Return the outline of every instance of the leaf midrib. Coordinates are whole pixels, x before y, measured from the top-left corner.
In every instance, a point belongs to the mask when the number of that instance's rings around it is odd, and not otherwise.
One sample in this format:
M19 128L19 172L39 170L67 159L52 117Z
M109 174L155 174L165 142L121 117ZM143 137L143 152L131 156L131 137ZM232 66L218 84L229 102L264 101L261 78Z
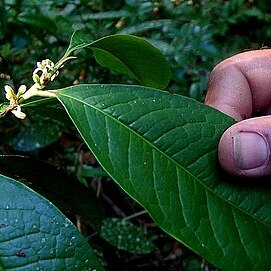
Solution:
M84 101L72 96L66 95L68 94L63 94L61 89L57 95L61 96L61 95L74 100L88 107L90 107L96 110L105 116L109 118L118 123L126 129L141 139L152 147L152 148L156 150L171 161L178 167L182 169L191 176L207 190L211 193L213 194L217 197L228 203L233 209L236 209L244 213L250 217L258 221L262 224L269 228L269 224L268 224L263 221L259 220L259 218L255 217L251 214L246 211L246 210L242 209L238 206L235 205L230 201L226 199L207 186L207 185L195 176L189 171L172 158L169 155L162 151L156 146L152 144L153 143L147 140L141 135L132 129L127 125L119 120L111 116L111 115L96 107L87 103ZM66 109L65 103L64 105L60 99L60 101ZM216 150L212 150L212 151L208 153L211 153ZM110 175L112 174L107 173Z

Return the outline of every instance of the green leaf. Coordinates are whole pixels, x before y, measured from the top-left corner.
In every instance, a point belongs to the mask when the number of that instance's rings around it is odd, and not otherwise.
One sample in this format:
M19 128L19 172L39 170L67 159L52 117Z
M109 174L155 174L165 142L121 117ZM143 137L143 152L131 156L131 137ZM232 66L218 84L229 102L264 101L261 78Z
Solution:
M126 220L122 219L114 218L108 218L103 221L100 232L101 237L103 238L111 244L119 249L125 250L135 254L146 254L151 252L155 250L155 246L152 241L147 238L142 230L134 225L130 222Z
M123 34L107 36L93 42L91 38L81 30L76 30L71 38L70 44L63 58L63 59L72 53L72 51L86 47L90 47L93 51L96 59L99 64L114 71L127 74L139 81L142 85L164 89L168 85L170 78L170 67L163 55L158 49L145 40L138 37Z
M164 27L167 25L171 26L172 22L172 20L166 19L159 19L161 20L157 20L147 21L140 24L131 26L124 29L120 31L120 33L125 34L135 34L141 32L150 30L155 29L160 29Z
M233 119L214 109L192 99L144 87L113 85L82 85L63 89L57 96L62 103L84 139L100 163L108 173L128 194L142 205L150 214L158 225L170 235L176 238L207 260L223 270L269 270L271 263L270 253L271 247L271 219L270 215L271 203L271 190L250 184L249 186L241 185L228 181L225 175L220 172L217 163L217 146L220 138L225 129L234 123Z
M8 102L4 102L0 104L0 118L6 114L6 110L7 110L10 104Z
M170 78L170 69L169 64L159 50L144 39L129 35L111 35L103 38L92 43L91 46L97 61L100 65L121 73L125 73L131 76L137 80L143 85L163 89L168 85Z
M33 123L29 126L24 127L10 142L11 147L17 151L28 152L35 151L35 150L46 147L58 140L61 134L63 126L58 122L48 119L39 121Z
M19 270L23 271L36 270L95 270L103 270L90 247L72 223L57 209L48 201L24 185L0 174L0 229L1 233L0 238L0 270Z
M27 157L18 155L0 155L0 174L21 180L29 187L52 202L54 204L64 213L71 213L75 215L80 215L82 218L96 229L99 229L104 218L104 210L98 201L96 195L88 188L52 165L42 161Z
M53 29L56 29L56 25L54 21L55 20L53 20L47 16L45 16L41 14L40 13L38 17L36 13L32 13L26 12L25 13L21 13L17 18L20 22L34 26L35 28L37 27L39 28L48 30L53 32Z
M70 126L72 123L70 119L63 108L59 103L57 99L53 98L42 98L40 99L39 99L27 102L21 105L21 107L27 109L27 114L30 113L32 117L34 114L38 114L44 118L50 118L51 120L55 120L65 125Z
M80 29L81 30L76 30L72 35L69 46L65 54L67 56L69 55L75 50L81 49L86 47L90 45L93 41L93 39L84 31Z
M94 20L115 19L123 17L128 17L132 15L131 13L126 10L120 10L116 11L109 11L94 13L90 13L82 15L82 19L85 20Z

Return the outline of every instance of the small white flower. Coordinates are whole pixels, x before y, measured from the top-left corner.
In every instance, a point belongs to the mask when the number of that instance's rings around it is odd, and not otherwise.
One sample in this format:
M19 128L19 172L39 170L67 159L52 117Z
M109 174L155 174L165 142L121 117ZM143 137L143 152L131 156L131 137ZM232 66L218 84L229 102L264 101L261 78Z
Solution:
M16 108L11 111L16 117L20 119L24 119L26 116L26 114L21 111L21 107L18 105Z
M42 86L46 82L48 82L49 78L52 82L55 78L59 73L57 70L54 74L51 73L55 70L54 69L55 64L50 59L46 59L39 62L37 62L37 68L33 71L33 75L32 77L34 82Z
M21 111L21 107L18 104L18 99L26 92L27 88L25 85L21 85L18 90L17 95L16 95L14 90L13 89L13 88L8 85L5 85L4 90L5 88L6 96L6 97L10 104L9 105L8 110L5 111L5 113L9 111L11 111L16 117L20 119L24 119L26 116L26 114Z

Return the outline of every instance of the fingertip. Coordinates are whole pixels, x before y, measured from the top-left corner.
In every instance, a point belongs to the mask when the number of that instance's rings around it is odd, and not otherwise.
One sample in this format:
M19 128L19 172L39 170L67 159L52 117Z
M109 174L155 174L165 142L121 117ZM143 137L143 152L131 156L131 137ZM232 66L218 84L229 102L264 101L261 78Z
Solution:
M270 129L271 117L261 117L242 121L230 127L222 136L218 148L218 156L221 167L227 172L232 175L248 177L259 177L269 175L271 174L270 149L270 141L271 133Z
M230 128L222 135L218 147L218 159L221 166L225 171L231 175L240 175L238 168L236 167L233 152L233 135Z

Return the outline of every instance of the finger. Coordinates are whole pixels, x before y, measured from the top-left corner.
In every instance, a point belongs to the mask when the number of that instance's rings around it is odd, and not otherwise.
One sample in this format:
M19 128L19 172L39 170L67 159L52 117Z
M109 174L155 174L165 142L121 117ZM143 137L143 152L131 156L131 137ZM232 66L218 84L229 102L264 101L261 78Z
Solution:
M215 67L210 76L205 103L218 109L239 121L250 117L257 112L265 110L269 105L271 100L271 75L271 49L265 49L246 52L231 57L223 61Z
M218 149L218 153L220 164L224 170L233 175L248 177L255 177L271 175L271 161L270 157L271 135L271 116L263 116L242 121L230 127L223 135L220 141Z

